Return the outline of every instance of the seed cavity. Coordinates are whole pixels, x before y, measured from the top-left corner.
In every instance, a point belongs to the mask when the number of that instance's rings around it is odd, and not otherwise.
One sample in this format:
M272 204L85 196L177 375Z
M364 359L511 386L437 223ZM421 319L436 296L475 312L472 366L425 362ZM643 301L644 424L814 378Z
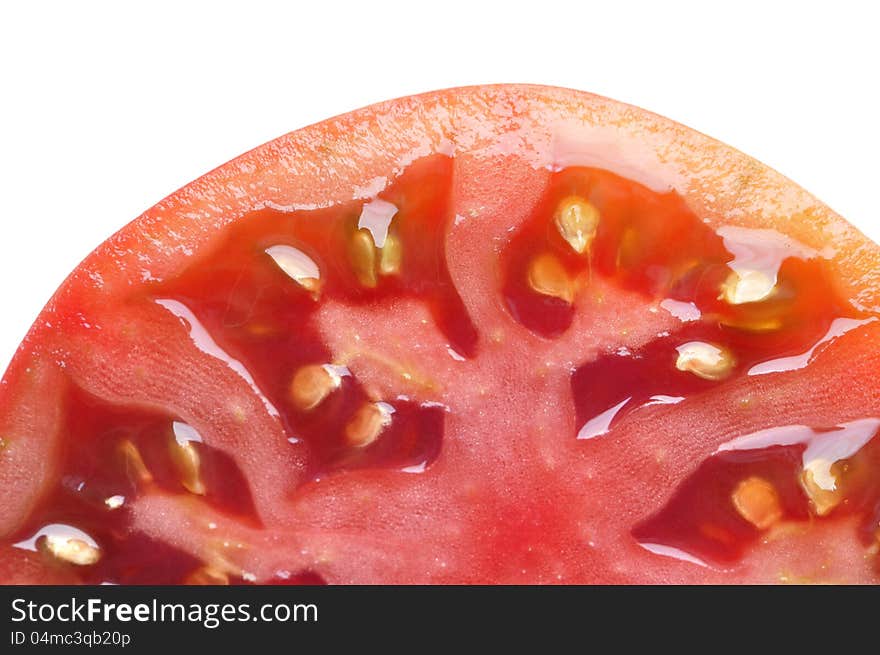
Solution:
M313 364L304 366L297 370L290 385L290 398L295 407L301 411L310 411L316 407L341 385L341 376L336 367L326 364Z
M732 305L738 305L763 301L772 296L776 289L776 281L775 276L771 276L760 270L750 270L733 270L721 285L719 298Z
M828 428L815 428L804 425L789 425L773 427L738 437L719 446L718 451L758 451L773 446L803 445L802 466L798 476L799 484L810 503L813 514L821 517L830 514L834 508L843 503L855 490L864 489L873 484L876 474L875 456L863 448L877 438L880 419L871 417L859 419Z
M563 238L576 253L581 254L588 253L596 235L600 217L600 213L596 207L582 198L575 196L569 196L560 201L554 215L554 222L559 233Z
M282 244L269 247L265 251L285 274L315 297L319 295L322 284L319 267L310 257L300 250L291 246Z
M364 404L357 410L345 430L345 436L348 443L352 446L360 448L368 446L377 440L385 428L391 424L394 408L389 404L382 402Z
M731 497L732 502L739 515L760 530L765 530L771 527L781 519L783 514L779 497L774 486L764 478L753 476L739 482Z
M123 465L128 476L131 480L142 485L152 483L153 477L146 465L136 445L131 441L126 439L121 442L118 447L118 451Z
M701 341L692 341L677 347L678 356L676 362L676 368L681 371L689 372L703 379L715 381L723 379L729 376L736 363L733 354L726 348Z
M201 477L200 467L201 463L199 454L194 444L202 441L201 437L195 429L185 423L174 421L173 426L174 439L169 440L169 453L172 461L179 475L182 486L191 493L202 496L207 492Z
M532 290L542 295L558 298L569 304L573 303L575 292L575 286L573 281L566 270L555 256L549 253L544 253L534 258L528 267L528 284Z

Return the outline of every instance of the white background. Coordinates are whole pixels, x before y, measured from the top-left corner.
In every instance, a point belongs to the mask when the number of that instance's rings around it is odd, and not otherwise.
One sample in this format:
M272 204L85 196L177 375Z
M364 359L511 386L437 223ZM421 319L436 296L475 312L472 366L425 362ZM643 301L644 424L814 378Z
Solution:
M172 191L236 155L285 132L376 101L449 86L494 82L532 82L580 88L645 107L727 142L786 174L843 214L876 240L880 240L878 189L880 41L871 2L660 2L586 1L478 2L379 2L200 3L2 1L0 25L0 371L48 297L71 269L107 236Z

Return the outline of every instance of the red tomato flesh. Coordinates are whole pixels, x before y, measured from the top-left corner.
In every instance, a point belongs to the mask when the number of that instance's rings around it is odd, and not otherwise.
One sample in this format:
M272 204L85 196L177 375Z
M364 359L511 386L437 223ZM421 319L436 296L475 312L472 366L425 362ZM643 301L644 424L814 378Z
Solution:
M86 263L55 297L4 379L0 418L8 444L0 455L0 477L19 493L0 496L1 573L9 580L139 583L562 582L876 582L880 573L880 394L877 382L877 308L864 300L878 248L844 235L869 253L853 266L793 228L741 218L750 192L723 206L706 189L681 193L623 165L567 164L536 167L524 145L477 155L468 147L471 124L461 116L451 149L444 141L389 168L348 172L340 185L356 198L322 197L319 183L310 202L279 202L253 180L272 180L285 158L270 145L229 165L221 191L185 193L139 220ZM600 102L573 92L503 87L449 92L440 99L478 115L480 99L516 97L537 107L542 129L560 133L546 95ZM317 148L310 163L326 167L338 154ZM364 125L382 125L380 109L364 110ZM313 130L327 137L354 116ZM43 424L19 420L46 406ZM706 149L717 145L698 135L689 137ZM214 224L199 213L231 216Z

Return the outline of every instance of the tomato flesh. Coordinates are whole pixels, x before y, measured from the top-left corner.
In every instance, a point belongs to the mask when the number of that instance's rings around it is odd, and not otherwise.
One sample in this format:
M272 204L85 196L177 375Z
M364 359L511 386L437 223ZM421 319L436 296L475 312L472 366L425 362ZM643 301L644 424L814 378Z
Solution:
M493 292L478 305L461 286L462 254L448 252L451 231L469 219L460 213L455 156L434 154L414 159L373 197L318 207L258 206L224 229L213 245L172 276L144 280L113 301L137 324L157 323L157 334L212 357L280 427L292 454L284 461L260 450L260 440L216 440L200 433L183 409L96 395L71 374L64 385L61 425L66 436L47 492L5 542L7 550L32 552L45 566L88 583L248 583L307 584L357 580L354 569L376 581L630 581L638 577L588 554L599 538L586 524L590 512L617 531L613 542L650 556L724 573L746 565L758 546L795 530L846 529L872 558L880 542L880 448L876 408L865 407L863 415L802 424L771 414L773 438L748 429L679 467L685 473L662 489L640 450L653 510L639 504L633 483L626 511L616 513L582 491L610 449L651 445L641 422L660 424L722 396L745 412L755 396L739 391L756 380L799 371L848 352L840 344L873 331L876 316L848 301L826 256L774 231L710 227L682 197L595 166L566 166L543 174L540 193L503 236L484 237L493 273L481 282ZM623 316L645 306L644 324L588 346L590 313L604 311ZM74 565L47 546L51 533L84 534L94 542L100 559ZM216 413L246 432L252 412L231 396L216 398ZM518 422L523 406L545 393L562 393L557 407L535 407L534 423ZM421 528L436 541L418 553ZM480 480L480 466L493 466L491 485ZM404 541L398 552L383 552L398 534ZM118 340L135 329L118 318ZM471 555L455 557L452 547L461 540ZM678 438L699 441L702 425ZM275 495L282 508L269 512L264 504ZM580 214L562 212L574 201ZM261 473L282 468L270 481Z

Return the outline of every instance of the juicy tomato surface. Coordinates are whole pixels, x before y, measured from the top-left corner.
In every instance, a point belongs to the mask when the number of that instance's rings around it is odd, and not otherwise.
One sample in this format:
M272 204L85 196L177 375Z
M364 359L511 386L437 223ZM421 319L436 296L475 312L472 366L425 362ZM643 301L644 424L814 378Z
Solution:
M0 385L0 581L8 583L754 583L799 582L876 583L880 577L880 249L821 203L775 172L723 144L643 110L577 91L516 85L455 89L381 103L284 136L222 166L165 199L104 243L77 268L50 301L23 342Z

